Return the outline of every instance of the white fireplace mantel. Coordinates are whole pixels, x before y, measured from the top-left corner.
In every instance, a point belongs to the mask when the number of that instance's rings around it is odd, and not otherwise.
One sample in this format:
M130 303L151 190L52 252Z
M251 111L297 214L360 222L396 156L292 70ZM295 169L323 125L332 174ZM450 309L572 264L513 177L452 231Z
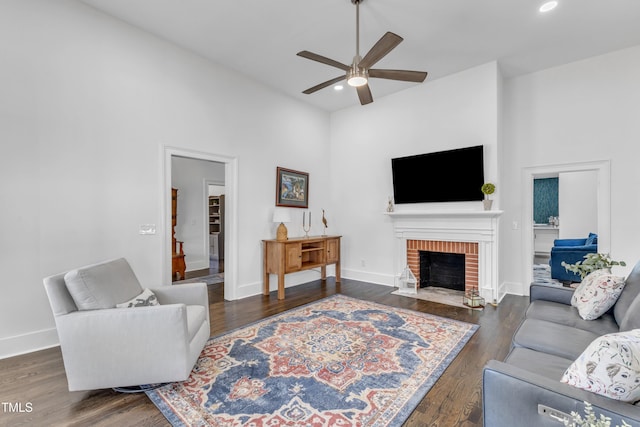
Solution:
M395 256L395 277L399 276L407 264L407 240L428 240L458 242L478 242L478 261L479 265L478 284L481 296L489 302L498 302L503 295L499 295L498 288L498 221L503 212L499 210L488 211L474 210L433 210L431 211L406 211L388 212L384 213L391 218L396 239Z

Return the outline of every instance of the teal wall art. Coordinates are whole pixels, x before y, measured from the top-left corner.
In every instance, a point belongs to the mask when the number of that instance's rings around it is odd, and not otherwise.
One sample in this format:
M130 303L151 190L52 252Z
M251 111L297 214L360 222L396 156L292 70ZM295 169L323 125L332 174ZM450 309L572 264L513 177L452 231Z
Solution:
M541 179L534 179L533 203L534 211L533 213L534 223L543 224L548 224L550 216L559 216L558 188L559 178L543 178Z

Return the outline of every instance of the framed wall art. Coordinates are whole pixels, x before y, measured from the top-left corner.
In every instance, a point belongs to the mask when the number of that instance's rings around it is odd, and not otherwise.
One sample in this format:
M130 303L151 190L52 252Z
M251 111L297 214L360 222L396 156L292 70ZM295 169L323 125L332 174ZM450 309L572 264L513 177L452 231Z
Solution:
M276 206L291 207L308 208L309 173L308 173L277 167L276 198Z

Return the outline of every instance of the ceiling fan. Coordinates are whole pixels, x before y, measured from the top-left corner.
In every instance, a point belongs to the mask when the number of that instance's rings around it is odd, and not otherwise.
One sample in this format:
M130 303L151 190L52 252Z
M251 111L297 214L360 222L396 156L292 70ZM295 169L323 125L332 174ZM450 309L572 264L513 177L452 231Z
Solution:
M302 92L306 94L311 94L345 79L350 86L356 87L360 102L363 106L374 101L368 83L368 78L378 78L414 82L424 82L428 72L402 70L376 69L370 68L403 41L403 38L391 32L386 32L362 59L359 53L359 5L364 0L350 0L356 7L356 54L351 65L347 65L323 56L305 50L297 53L298 56L332 66L343 70L346 74L319 84Z

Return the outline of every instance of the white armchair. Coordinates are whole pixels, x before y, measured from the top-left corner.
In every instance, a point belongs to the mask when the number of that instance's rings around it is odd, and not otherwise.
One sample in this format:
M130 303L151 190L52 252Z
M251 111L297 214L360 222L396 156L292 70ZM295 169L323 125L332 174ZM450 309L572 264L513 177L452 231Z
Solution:
M207 286L203 283L197 283L169 286L152 289L160 305L116 309L116 305L130 300L144 292L127 261L122 258L89 266L48 277L43 280L54 315L70 391L152 384L186 380L210 335L210 325Z

